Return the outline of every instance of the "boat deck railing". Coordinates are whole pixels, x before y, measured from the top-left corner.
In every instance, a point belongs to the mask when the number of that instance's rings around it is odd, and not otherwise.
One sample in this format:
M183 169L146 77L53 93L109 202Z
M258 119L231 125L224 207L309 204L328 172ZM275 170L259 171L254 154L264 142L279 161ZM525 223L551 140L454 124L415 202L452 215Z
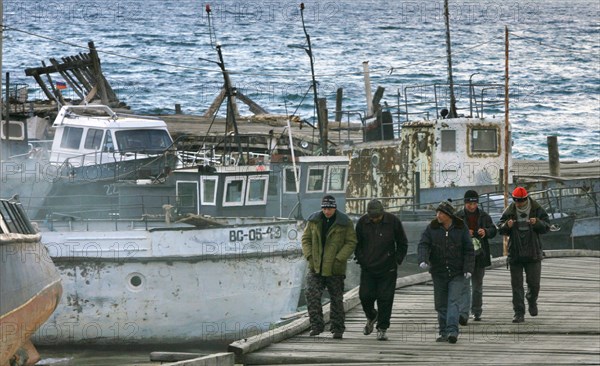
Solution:
M600 216L600 205L598 199L600 191L581 186L582 187L556 187L530 191L529 196L536 200L552 217L559 217L560 215L581 217ZM378 197L387 208L389 212L397 213L402 218L413 220L432 218L432 213L438 205L440 201L415 203L414 197L409 196L401 197ZM498 215L504 211L504 192L498 192L480 193L479 205L483 210L491 214ZM364 206L363 212L366 212L366 205L373 197L367 198L347 198L347 201L360 201L360 207ZM401 199L409 202L404 204L395 206L386 205L386 201ZM457 208L464 205L464 198L452 198L452 204ZM508 203L512 202L509 197Z

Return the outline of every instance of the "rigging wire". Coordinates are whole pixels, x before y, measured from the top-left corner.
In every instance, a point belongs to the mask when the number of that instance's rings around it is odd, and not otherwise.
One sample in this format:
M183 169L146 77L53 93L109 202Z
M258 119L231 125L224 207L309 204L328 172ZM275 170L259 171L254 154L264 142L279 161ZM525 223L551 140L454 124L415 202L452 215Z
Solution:
M594 52L595 51L585 51L572 49L549 44L544 42L540 40L537 40L531 37L528 37L515 34L516 33L509 32L509 34L519 39L527 42L534 43L538 45L542 45L546 47L558 50L567 52L568 53L577 53L590 55L594 55L599 53L598 51Z

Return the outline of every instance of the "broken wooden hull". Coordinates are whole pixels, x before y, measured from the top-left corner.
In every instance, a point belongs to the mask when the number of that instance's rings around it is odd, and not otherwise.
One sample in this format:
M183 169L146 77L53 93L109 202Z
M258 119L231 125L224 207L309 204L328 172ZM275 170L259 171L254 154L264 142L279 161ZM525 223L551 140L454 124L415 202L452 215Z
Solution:
M40 235L10 234L1 233L0 238L0 253L2 261L0 265L0 327L0 366L8 365L11 359L16 357L21 364L32 365L39 360L39 356L30 342L30 338L35 332L50 316L58 304L62 291L60 276L48 254L47 250L40 242Z

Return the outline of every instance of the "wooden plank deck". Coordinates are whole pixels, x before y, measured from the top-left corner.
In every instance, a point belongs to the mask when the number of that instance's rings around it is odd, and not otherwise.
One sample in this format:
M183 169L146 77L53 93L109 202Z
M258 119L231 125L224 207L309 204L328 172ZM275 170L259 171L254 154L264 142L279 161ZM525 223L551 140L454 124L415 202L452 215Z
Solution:
M484 281L484 308L481 323L470 320L467 326L461 328L461 334L457 344L435 343L437 322L433 304L433 290L427 274L419 274L421 282L405 287L397 288L390 328L388 332L389 341L376 341L376 331L367 337L362 334L365 319L360 305L350 299L352 309L347 313L346 324L347 328L343 340L334 340L328 332L316 337L309 337L307 327L308 319L299 319L281 332L257 336L259 342L267 337L277 342L283 333L295 336L253 352L241 354L252 349L252 339L235 342L229 349L238 353L237 360L250 365L284 364L359 365L405 364L525 364L600 364L600 259L597 252L592 252L593 257L554 257L565 255L565 250L548 254L543 263L541 289L539 300L539 315L534 318L526 314L525 323L513 324L510 281L510 274L505 265L505 257L495 261L496 268L487 271ZM348 296L355 299L356 293ZM301 327L298 332L294 327Z

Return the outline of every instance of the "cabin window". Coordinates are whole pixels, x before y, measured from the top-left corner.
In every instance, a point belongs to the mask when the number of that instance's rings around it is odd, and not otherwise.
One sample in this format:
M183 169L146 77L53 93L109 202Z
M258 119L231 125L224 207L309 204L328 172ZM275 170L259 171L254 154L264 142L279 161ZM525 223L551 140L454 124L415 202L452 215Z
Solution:
M89 128L87 132L86 137L84 144L84 148L87 149L93 150L97 150L100 148L102 140L103 134L103 130L97 129L93 129Z
M209 205L213 206L216 205L216 201L217 197L216 198L217 189L218 177L214 176L215 177L205 177L207 176L201 178L201 205Z
M112 133L109 131L107 131L105 140L103 148L103 152L114 152L114 146L112 137Z
M67 149L79 149L79 148L83 133L83 128L69 127L64 127L60 147Z
M284 192L289 193L296 193L297 191L296 183L296 179L293 168L291 167L284 170L285 178L284 188ZM299 178L300 176L300 172L298 168L296 168L296 173Z
M347 171L347 168L333 166L329 168L329 173L328 192L345 192L345 187Z
M9 121L9 123L2 121L1 138L7 140L5 139L12 140L21 140L21 141L25 139L25 130L24 123L19 121Z
M444 152L452 152L456 151L456 131L454 130L442 130L441 133L441 151Z
M181 214L185 214L189 213L198 214L198 183L194 181L178 181L176 184L176 192L178 207L178 212Z
M497 152L497 130L492 128L488 129L471 129L472 152Z
M246 180L242 177L226 177L225 182L225 191L223 201L223 206L239 206L243 205L243 200L244 196L243 194L245 190Z
M166 130L124 130L115 132L117 144L119 151L127 152L160 153L170 146L172 142L170 137Z
M307 192L324 192L324 184L325 168L309 168L308 173L307 188Z
M267 196L268 176L250 176L248 179L248 188L246 194L246 205L262 205L266 204Z

